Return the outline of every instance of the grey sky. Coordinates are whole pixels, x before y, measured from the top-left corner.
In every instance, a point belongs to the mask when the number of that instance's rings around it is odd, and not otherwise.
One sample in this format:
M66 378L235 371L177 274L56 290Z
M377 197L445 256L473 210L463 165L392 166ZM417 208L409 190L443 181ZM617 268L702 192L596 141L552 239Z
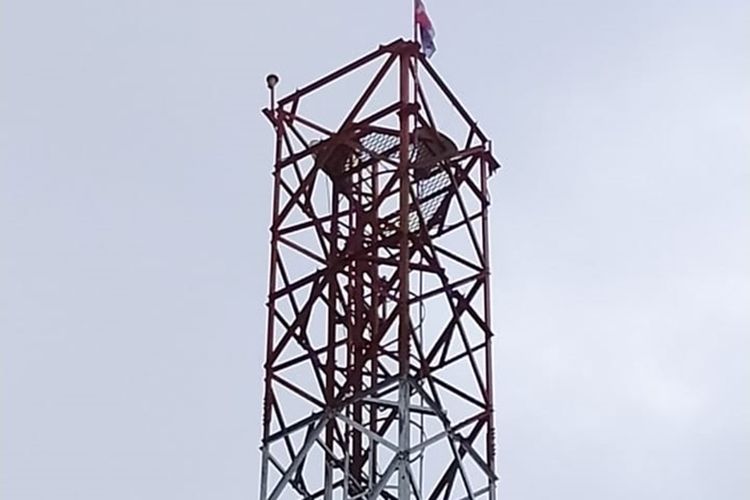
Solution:
M267 101L263 78L270 70L281 74L281 91L290 91L385 42L410 33L410 2L205 1L6 0L0 9L0 496L5 500L247 499L257 497L260 398L272 148L271 130L258 111ZM690 1L454 2L426 1L437 31L435 65L491 137L504 168L492 181L492 214L500 491L502 499L744 499L750 492L750 4L742 1Z

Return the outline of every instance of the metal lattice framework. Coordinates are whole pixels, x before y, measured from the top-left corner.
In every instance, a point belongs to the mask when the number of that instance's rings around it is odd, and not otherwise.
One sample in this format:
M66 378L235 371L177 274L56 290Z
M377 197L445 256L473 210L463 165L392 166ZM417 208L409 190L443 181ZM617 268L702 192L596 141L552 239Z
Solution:
M488 257L488 176L498 166L491 154L489 141L420 52L417 43L400 40L387 45L278 101L264 112L276 131L276 148L263 418L261 498L361 498L412 499L495 498L489 262ZM306 115L306 102L333 85L374 68L374 72L341 118L323 106L317 116ZM446 125L462 139L459 145L439 130L427 93L439 98L440 110L454 117ZM345 85L350 89L362 80L360 76ZM324 99L344 99L343 94L335 94Z

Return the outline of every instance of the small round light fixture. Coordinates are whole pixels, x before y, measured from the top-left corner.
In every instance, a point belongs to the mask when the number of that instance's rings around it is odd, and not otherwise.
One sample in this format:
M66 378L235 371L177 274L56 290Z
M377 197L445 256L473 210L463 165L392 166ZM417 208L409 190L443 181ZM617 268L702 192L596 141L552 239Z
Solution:
M275 74L270 74L266 76L266 82L269 89L273 89L277 84L279 81L279 77Z

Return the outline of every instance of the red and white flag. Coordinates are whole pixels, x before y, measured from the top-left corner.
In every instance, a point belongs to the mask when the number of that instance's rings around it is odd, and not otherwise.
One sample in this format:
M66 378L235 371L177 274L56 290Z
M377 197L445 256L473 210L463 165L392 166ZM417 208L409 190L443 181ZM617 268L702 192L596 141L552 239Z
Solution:
M421 0L414 0L414 20L415 24L419 29L422 50L426 57L428 58L432 56L436 50L436 47L434 43L435 33L432 23Z

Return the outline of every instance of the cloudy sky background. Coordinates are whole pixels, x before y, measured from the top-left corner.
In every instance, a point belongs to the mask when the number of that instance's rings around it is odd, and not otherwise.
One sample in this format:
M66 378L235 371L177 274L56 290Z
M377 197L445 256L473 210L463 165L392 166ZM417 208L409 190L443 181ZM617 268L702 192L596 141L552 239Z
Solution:
M179 0L7 0L0 7L0 496L5 500L69 500L244 499L257 497L272 134L259 109L268 101L263 78L270 71L280 73L285 93L386 42L410 33L410 2ZM426 4L439 34L434 64L490 136L504 168L492 181L492 214L500 491L502 499L744 499L750 495L750 45L750 4L744 1L430 1Z

